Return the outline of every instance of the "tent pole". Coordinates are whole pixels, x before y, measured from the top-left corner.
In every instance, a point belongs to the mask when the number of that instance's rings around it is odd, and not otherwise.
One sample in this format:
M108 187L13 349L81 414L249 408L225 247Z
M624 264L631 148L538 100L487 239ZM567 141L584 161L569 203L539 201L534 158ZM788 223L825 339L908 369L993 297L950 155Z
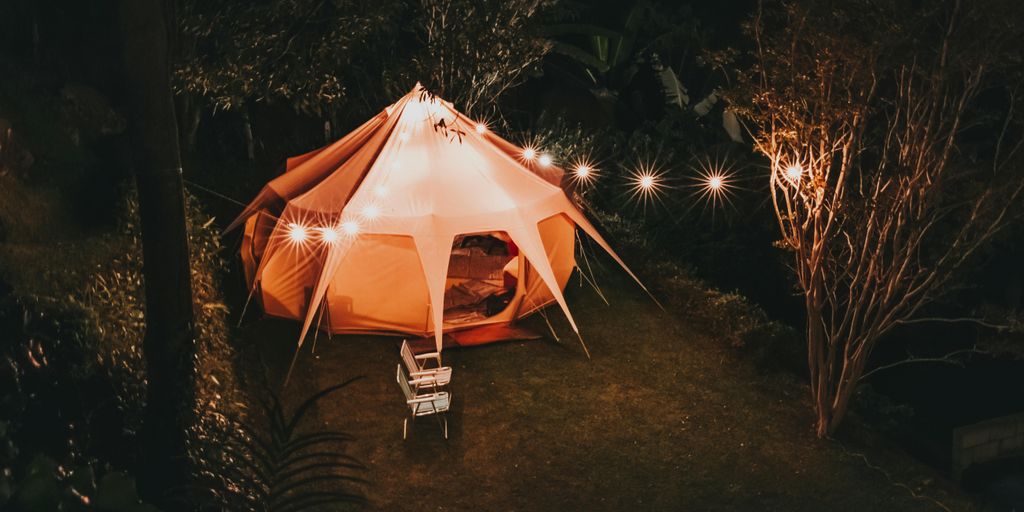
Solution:
M327 293L325 291L324 300L324 306L326 310L327 330L329 341L333 342L333 330L330 310L329 301L327 297Z
M282 388L286 387L290 380L290 377L292 373L298 358L301 348L301 344L295 348L293 357L291 361L283 383Z
M324 314L324 308L322 304L321 304L319 313L316 327L314 331L314 337L311 348L311 353L315 354L316 344L318 338L318 334L321 326Z

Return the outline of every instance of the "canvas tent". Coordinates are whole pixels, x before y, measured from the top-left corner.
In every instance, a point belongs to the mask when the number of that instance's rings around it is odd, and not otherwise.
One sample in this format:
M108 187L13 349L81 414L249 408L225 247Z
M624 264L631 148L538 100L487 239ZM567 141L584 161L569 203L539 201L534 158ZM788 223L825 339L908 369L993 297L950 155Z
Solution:
M228 229L245 224L242 251L247 277L266 314L303 321L299 345L312 327L335 333L400 333L434 337L439 351L444 331L511 322L554 302L561 307L574 330L578 330L561 292L575 267L576 227L584 231L625 268L623 263L561 188L565 172L552 163L523 157L523 149L504 140L417 85L414 90L334 144L287 160L286 173L269 182Z

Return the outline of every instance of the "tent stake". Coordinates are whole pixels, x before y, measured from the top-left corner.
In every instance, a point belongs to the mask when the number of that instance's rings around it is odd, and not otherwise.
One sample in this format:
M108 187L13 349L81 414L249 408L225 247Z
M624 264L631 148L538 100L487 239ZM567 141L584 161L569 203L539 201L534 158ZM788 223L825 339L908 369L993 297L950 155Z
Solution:
M577 331L576 333L579 341L585 352L585 354L588 360L592 360L590 353L583 339L581 334Z

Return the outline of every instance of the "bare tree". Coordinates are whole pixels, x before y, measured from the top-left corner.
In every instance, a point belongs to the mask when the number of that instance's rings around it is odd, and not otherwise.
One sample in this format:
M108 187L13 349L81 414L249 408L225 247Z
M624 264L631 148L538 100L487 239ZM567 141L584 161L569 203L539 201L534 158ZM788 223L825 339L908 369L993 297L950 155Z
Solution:
M768 11L761 6L747 28L755 43L751 70L743 74L733 97L751 124L756 150L771 161L770 194L781 235L780 246L791 251L796 280L804 297L810 388L817 415L817 436L829 436L839 426L876 344L895 326L912 318L948 286L956 271L999 232L1022 193L1022 123L1018 102L1022 84L1018 44L1022 22L1013 2L927 2L918 6L867 0L850 2L789 2Z

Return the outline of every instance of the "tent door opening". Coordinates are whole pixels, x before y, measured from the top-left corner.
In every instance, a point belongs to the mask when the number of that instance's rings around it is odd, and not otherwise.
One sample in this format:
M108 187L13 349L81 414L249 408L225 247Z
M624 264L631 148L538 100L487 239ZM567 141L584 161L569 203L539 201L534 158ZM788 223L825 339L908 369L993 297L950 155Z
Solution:
M468 324L478 322L502 313L510 306L516 294L521 269L524 264L518 249L505 231L465 234L456 236L453 242L446 282L444 306L444 322L449 325Z

